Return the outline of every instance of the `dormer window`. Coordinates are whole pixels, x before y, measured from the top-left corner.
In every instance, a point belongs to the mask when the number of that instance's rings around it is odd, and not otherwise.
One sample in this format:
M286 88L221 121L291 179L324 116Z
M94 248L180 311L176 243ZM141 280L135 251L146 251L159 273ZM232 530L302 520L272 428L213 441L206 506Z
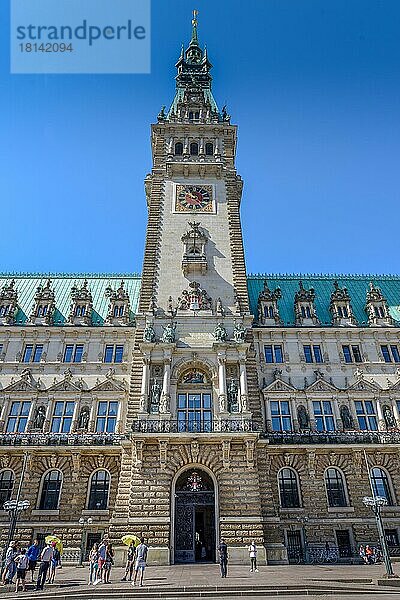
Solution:
M117 290L113 290L110 286L106 289L105 294L109 300L108 315L107 313L106 323L114 325L130 325L130 300L128 292L124 289L124 281L121 281L120 285Z
M196 142L192 142L191 144L190 142L190 155L195 156L197 156L199 153L199 147L197 143Z
M177 142L175 145L175 155L178 156L182 156L183 154L183 143L181 142Z
M319 325L320 322L316 314L316 311L314 303L315 299L315 292L313 288L306 290L303 285L302 281L300 279L299 286L299 291L295 294L294 308L296 325Z
M213 143L209 142L208 141L205 145L205 152L206 156L213 156L214 152L214 148Z
M43 325L51 325L53 314L55 310L55 296L54 292L51 288L51 280L48 279L45 286L39 285L36 291L34 302L29 320L29 323Z
M388 303L380 288L374 285L373 282L370 282L366 298L366 303L365 310L368 316L368 321L370 325L383 326L390 326L394 324L393 318L390 316Z
M86 278L81 288L78 288L76 284L72 287L71 292L72 302L68 323L75 325L83 325L87 326L91 325L91 320L93 304L92 294L88 288L88 283Z
M356 325L356 320L353 313L350 296L348 292L347 288L340 288L338 282L334 281L334 290L331 295L329 310L332 316L332 324L336 326L341 326Z
M200 117L200 112L198 111L190 111L189 114L189 121L198 121Z
M268 286L268 282L264 280L264 286L258 297L258 320L260 324L270 326L282 324L279 313L278 305L278 301L282 296L280 288L276 288L275 290L271 291Z
M16 289L14 288L15 282L13 279L9 285L5 284L0 291L0 324L13 324L14 316L17 311L18 307L18 298Z

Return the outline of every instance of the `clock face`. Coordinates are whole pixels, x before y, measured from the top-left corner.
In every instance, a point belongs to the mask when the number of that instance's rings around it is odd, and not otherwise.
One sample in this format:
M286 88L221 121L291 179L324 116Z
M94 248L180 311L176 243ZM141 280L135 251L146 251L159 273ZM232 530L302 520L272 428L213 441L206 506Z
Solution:
M176 191L176 203L175 210L181 212L213 212L212 186L178 185Z

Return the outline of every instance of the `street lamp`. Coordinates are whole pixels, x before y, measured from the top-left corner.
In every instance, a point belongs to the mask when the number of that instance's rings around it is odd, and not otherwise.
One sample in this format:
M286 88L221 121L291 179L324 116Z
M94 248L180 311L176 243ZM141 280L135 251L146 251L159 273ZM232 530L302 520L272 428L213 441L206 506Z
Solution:
M367 497L369 496L363 498L363 502L365 506L371 508L374 514L376 521L378 533L382 550L386 571L386 578L393 578L397 577L394 573L391 561L389 554L385 535L383 525L381 513L381 508L387 505L387 499L382 496Z
M30 502L27 500L21 500L13 499L5 502L3 506L4 510L8 512L9 516L10 522L8 537L8 542L7 547L10 543L14 537L17 526L17 522L21 513L26 510L30 507Z
M80 559L79 566L83 566L84 552L85 548L85 534L87 527L91 526L93 522L93 519L89 516L86 520L83 516L79 520L79 524L80 524L82 528L81 547Z

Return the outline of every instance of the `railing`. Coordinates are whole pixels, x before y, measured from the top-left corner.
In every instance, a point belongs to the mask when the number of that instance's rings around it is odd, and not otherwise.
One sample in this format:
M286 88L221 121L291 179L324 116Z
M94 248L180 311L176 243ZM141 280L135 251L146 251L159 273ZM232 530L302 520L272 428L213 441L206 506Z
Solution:
M213 433L258 432L261 430L254 421L246 419L227 419L223 420L194 422L186 421L154 420L147 419L134 421L132 425L132 431L135 433Z
M0 446L90 446L107 446L119 444L126 436L117 434L61 434L49 433L45 434L41 433L17 433L13 434L0 434Z
M355 431L353 432L331 432L327 433L313 432L270 432L262 433L261 437L268 440L273 444L305 444L309 445L318 444L400 444L400 432L368 432Z

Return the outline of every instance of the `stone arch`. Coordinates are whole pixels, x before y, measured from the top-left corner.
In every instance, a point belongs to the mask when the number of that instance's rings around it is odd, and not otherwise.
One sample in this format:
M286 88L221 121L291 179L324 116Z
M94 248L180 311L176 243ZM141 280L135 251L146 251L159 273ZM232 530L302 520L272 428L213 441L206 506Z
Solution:
M195 360L184 358L182 358L174 365L172 370L171 377L171 381L178 382L184 372L191 367L195 367L206 372L210 379L210 383L213 383L218 374L216 365L208 359Z

